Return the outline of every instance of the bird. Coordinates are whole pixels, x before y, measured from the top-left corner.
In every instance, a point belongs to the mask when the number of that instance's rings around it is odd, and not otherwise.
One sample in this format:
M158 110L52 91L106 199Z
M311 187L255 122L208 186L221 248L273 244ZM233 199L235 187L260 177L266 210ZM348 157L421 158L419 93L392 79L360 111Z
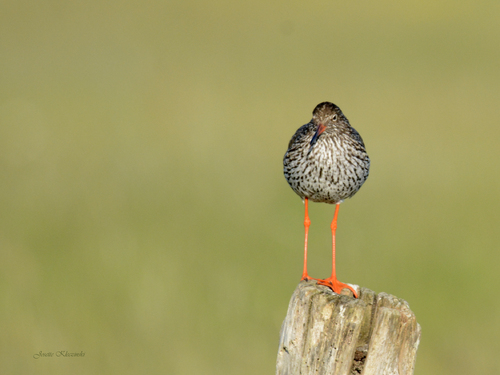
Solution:
M288 183L295 193L303 200L305 207L304 225L305 229L304 262L302 280L317 280L318 285L325 285L339 295L344 288L351 290L357 299L359 294L350 286L337 280L335 264L335 240L339 207L342 202L356 194L369 176L370 160L363 141L360 135L351 125L339 107L331 102L323 102L314 107L312 119L298 129L291 139L283 160L284 175ZM331 223L332 243L332 275L326 279L316 279L309 276L307 270L307 252L309 227L311 223L308 213L308 201L326 203L335 205L334 217Z

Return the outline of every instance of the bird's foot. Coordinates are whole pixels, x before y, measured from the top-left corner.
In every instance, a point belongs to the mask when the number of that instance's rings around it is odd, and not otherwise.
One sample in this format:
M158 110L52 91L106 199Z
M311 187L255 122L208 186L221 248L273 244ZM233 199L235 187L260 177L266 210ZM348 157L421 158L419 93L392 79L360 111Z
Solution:
M358 295L354 288L331 277L330 278L324 279L314 279L318 281L317 285L323 285L328 287L338 294L342 294L341 293L343 289L348 289L353 293L355 298L358 298Z
M305 282L312 280L320 281L320 279L310 277L306 271L304 271L303 275L302 273L301 281L307 281Z
M305 282L312 280L317 280L319 279L315 279L306 274L303 274L300 281L307 281Z

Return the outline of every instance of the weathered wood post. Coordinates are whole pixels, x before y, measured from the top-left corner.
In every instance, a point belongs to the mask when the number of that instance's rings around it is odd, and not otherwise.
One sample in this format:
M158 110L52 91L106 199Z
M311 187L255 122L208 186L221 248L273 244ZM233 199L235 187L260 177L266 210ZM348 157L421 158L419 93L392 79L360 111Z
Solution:
M371 290L354 286L359 294L359 299L352 298L352 293L346 289L351 295L337 295L328 288L316 285L316 281L300 282L293 294L289 306L286 318L282 324L277 362L277 375L409 375L413 374L421 329L407 302L394 296L384 293L376 294Z

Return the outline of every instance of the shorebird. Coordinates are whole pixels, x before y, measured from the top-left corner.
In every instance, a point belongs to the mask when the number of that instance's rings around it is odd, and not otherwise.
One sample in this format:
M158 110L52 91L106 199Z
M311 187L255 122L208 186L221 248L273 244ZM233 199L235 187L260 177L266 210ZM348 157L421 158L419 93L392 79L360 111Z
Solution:
M304 223L305 231L304 266L301 280L317 280L318 284L327 286L339 295L343 288L349 288L358 298L356 291L350 286L337 280L335 264L335 237L339 207L344 200L353 196L361 187L368 177L370 162L363 140L357 131L350 126L349 122L338 106L329 102L322 102L315 107L311 121L298 129L291 139L283 161L285 178L295 193L301 197L305 205L305 216ZM332 275L326 279L315 279L310 277L307 272L307 251L309 227L311 223L308 214L308 200L315 202L322 202L336 205L333 219L331 224L332 240Z

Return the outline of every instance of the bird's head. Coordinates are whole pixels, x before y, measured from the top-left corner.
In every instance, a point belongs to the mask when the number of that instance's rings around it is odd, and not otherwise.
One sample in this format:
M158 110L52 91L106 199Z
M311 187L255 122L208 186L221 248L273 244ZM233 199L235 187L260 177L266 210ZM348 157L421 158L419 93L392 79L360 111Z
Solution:
M314 110L313 113L312 123L317 126L317 130L311 140L310 144L309 153L310 153L313 147L319 138L322 133L328 129L333 129L340 123L346 120L345 117L339 107L334 104L330 102L324 102L317 105Z
M313 111L313 115L312 122L318 125L322 125L326 127L333 126L340 120L344 120L345 118L340 108L334 104L330 102L324 102L317 105Z

